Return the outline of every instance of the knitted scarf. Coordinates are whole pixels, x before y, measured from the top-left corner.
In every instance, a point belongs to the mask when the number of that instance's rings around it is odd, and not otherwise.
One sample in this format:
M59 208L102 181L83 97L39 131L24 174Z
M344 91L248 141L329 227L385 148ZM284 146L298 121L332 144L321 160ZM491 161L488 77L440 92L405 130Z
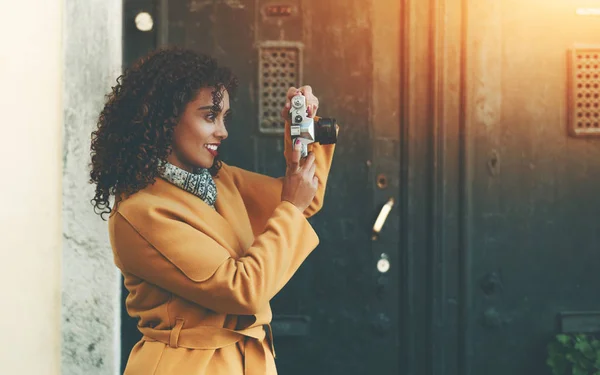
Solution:
M214 209L217 196L217 189L211 174L208 169L200 168L193 173L188 172L168 162L164 162L165 169L161 176L163 178L174 185L197 196Z

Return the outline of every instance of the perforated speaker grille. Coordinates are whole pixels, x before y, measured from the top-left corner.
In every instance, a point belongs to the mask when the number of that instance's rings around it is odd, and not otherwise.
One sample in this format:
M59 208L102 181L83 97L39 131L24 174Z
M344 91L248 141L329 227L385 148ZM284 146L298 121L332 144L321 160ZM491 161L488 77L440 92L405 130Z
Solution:
M600 46L594 47L579 47L573 48L570 52L569 62L570 68L569 81L569 117L568 125L570 134L576 136L600 136Z
M261 133L283 133L284 129L284 122L280 114L285 103L287 90L290 86L298 87L301 81L302 65L302 51L301 44L288 42L265 42L259 46L259 70L258 81L259 124Z

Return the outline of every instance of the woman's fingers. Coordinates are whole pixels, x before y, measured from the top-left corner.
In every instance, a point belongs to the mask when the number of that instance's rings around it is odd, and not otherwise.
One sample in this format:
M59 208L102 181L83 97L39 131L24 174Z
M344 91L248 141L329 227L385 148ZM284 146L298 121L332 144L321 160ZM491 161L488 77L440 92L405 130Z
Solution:
M312 117L311 118L315 117L318 109L319 103L318 99L313 93L312 87L308 85L304 85L306 86L302 86L299 90L306 98L306 102L308 111L307 110L308 117Z
M288 173L297 173L300 167L299 164L300 164L301 152L301 144L299 140L296 140L296 141L292 150L291 159L287 167L288 169Z
M312 181L313 177L315 177L316 168L316 164L313 162L311 166L309 168L307 174L307 179L310 181Z
M305 160L302 167L305 171L308 170L314 165L315 161L315 156L313 152L310 152L305 159Z
M299 88L294 87L290 87L287 92L286 97L286 102L281 112L281 115L284 120L288 120L290 108L291 108L291 99L295 96L299 94L304 95L306 99L307 111L307 115L312 118L315 117L318 110L319 104L319 100L313 93L312 86L306 85Z
M292 101L290 100L296 95L301 92L301 89L299 89L295 87L290 87L287 92L287 94L286 96L288 101Z
M304 96L309 96L313 94L312 89L312 87L308 85L304 85L306 86L302 86L299 90Z
M289 112L291 105L289 101L284 105L284 107L281 112L281 116L285 122L287 120L289 115Z

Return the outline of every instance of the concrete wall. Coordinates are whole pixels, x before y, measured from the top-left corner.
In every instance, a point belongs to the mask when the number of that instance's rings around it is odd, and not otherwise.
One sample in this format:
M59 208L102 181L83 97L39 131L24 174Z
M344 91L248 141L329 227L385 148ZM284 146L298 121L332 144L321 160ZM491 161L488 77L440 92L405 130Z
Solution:
M60 373L60 320L61 182L61 132L62 122L61 83L62 61L61 37L62 21L62 0L36 1L4 1L0 3L0 81L2 85L0 92L0 203L0 231L2 238L0 245L0 292L3 302L0 318L0 374L41 374L54 375Z
M64 55L65 61L64 99L63 196L63 228L62 347L62 374L69 375L117 374L119 366L120 336L119 307L120 279L113 261L107 234L107 226L93 210L89 200L93 197L93 186L89 184L89 158L90 136L104 102L104 97L120 72L122 27L121 29L122 0L66 0L65 11Z

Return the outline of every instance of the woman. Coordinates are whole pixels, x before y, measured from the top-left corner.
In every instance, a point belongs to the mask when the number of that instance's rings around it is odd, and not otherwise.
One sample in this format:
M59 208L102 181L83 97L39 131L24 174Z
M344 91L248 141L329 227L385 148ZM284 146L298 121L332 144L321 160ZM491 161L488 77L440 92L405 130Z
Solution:
M158 51L143 59L119 77L99 118L97 130L92 134L92 182L97 185L93 205L102 214L109 214L109 230L115 263L122 273L128 290L127 311L136 318L143 337L131 351L125 375L153 374L201 375L276 374L272 337L269 324L272 316L269 301L289 280L318 243L318 238L306 219L321 209L334 146L309 145L309 156L301 161L299 147L293 147L289 135L285 139L286 175L278 180L221 163L218 157L219 146L228 136L226 125L230 116L230 96L234 95L237 83L232 73L209 57L182 49L167 49ZM286 117L292 97L300 92L306 95L310 117L316 114L319 103L308 85L299 89L290 88L282 116ZM111 207L110 200L114 195L116 203Z

